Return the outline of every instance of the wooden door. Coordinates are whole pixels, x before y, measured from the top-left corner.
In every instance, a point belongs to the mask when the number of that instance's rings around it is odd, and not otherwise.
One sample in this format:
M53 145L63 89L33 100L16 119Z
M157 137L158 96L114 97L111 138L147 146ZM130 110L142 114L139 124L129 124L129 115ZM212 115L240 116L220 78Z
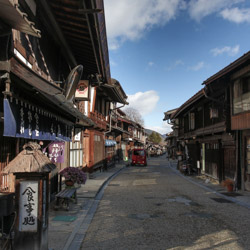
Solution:
M250 191L250 136L249 136L247 137L246 138L246 142L245 146L246 144L245 151L245 174L244 178L245 184L245 189L249 191Z

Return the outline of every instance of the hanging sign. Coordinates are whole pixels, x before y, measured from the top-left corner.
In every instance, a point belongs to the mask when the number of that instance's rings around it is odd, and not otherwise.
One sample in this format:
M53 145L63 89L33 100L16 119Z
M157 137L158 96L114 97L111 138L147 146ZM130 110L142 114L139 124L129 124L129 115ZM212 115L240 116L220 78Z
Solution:
M89 100L89 81L87 80L81 80L78 85L75 93L75 98L81 100Z
M4 136L25 138L29 139L46 140L56 141L59 140L70 141L72 127L62 122L56 117L50 113L46 111L41 110L35 107L16 99L12 101L7 100L9 99L4 99Z
M48 147L49 157L50 160L54 163L63 163L64 161L64 157L65 143L63 142L52 142L54 143L50 143Z
M24 232L35 232L37 231L38 219L38 181L24 181L20 182L20 189L19 210L19 231Z

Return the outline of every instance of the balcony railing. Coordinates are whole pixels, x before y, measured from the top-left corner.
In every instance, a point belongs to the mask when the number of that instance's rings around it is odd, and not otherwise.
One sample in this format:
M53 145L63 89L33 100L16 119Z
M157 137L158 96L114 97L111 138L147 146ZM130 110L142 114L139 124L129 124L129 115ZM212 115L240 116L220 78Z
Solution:
M106 130L107 128L107 123L105 118L106 117L101 114L97 112L91 112L90 114L90 118L92 119L95 124L96 122L97 127L103 130Z
M122 135L122 139L127 139L132 138L132 133L128 134L127 133L123 133Z

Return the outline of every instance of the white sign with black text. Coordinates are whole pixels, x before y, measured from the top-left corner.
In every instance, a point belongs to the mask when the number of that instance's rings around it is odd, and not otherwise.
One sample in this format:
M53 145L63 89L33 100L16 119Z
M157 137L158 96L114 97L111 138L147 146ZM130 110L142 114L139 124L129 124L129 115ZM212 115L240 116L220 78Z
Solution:
M24 181L20 182L20 187L19 214L19 231L24 232L35 232L37 231L38 211L38 181Z

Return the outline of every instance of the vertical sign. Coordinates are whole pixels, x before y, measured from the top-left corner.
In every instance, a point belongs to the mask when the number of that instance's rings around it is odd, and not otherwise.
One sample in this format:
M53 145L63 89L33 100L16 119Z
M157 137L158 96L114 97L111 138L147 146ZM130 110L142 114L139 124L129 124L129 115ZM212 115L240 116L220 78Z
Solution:
M65 144L64 142L54 142L50 144L49 144L48 148L49 158L53 163L62 163L64 162L64 158Z
M37 232L38 212L38 181L24 181L20 182L20 190L19 211L19 219L20 217L19 226L19 231L24 232Z

